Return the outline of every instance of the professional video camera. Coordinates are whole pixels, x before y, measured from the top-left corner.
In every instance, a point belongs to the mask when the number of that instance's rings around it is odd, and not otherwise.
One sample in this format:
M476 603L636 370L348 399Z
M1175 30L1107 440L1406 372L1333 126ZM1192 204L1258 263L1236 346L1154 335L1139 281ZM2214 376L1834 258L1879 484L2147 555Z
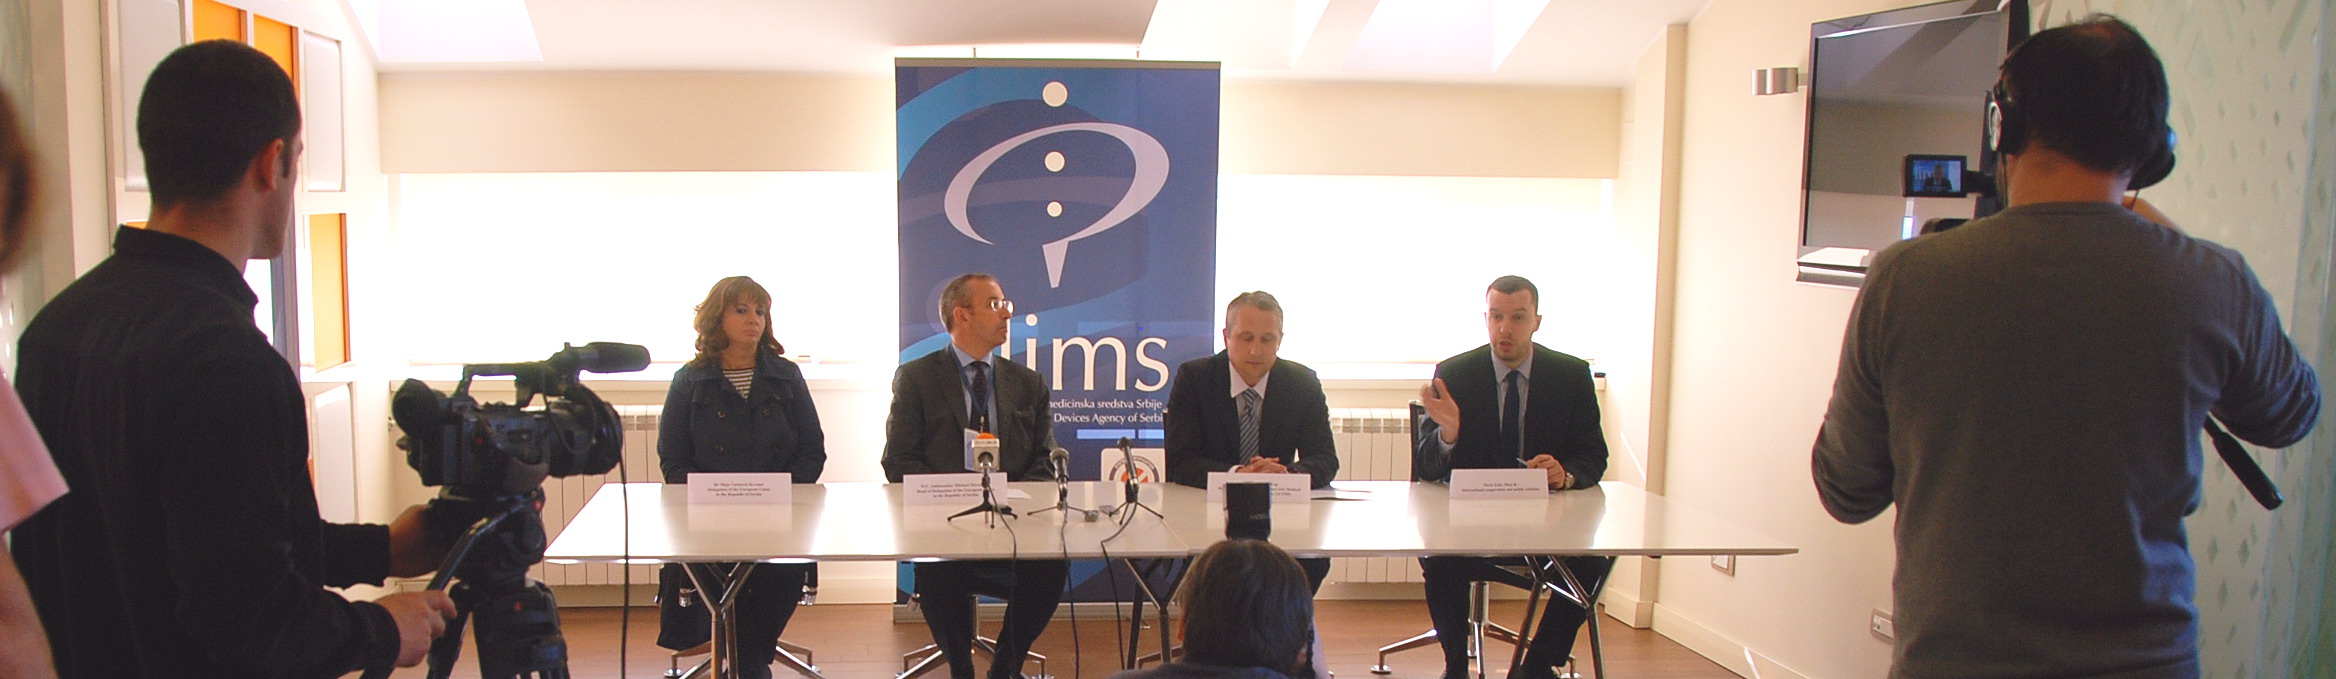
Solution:
M392 416L405 435L399 443L425 484L442 488L428 509L435 524L463 532L430 584L430 589L447 589L460 613L429 651L429 677L446 678L461 647L460 632L472 614L479 619L475 634L482 677L566 678L566 651L552 594L547 586L526 577L526 570L542 559L546 543L540 513L544 478L604 473L621 462L622 424L613 407L579 383L579 372L612 373L637 371L648 366L649 352L636 344L592 343L582 347L567 346L541 362L466 365L455 392L447 397L411 378L400 387L392 402ZM471 381L476 376L513 376L517 393L515 404L480 404L468 394ZM541 409L529 408L538 394L545 397ZM450 578L462 581L448 588Z

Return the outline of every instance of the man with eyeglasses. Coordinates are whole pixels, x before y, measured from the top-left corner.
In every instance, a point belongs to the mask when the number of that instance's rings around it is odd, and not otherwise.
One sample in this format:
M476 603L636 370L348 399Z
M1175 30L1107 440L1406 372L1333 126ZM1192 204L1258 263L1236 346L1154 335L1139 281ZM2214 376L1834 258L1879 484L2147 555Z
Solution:
M999 440L997 469L1014 481L1053 479L1048 452L1054 447L1048 389L1037 372L995 354L1007 341L1014 307L994 277L979 273L956 276L942 290L938 310L951 345L904 364L896 371L882 462L888 480L900 483L909 474L970 472L968 439L987 432ZM975 593L1007 600L1007 611L988 676L992 679L1018 678L1028 649L1044 629L1059 604L1068 573L1065 562L1056 560L922 562L913 566L921 612L955 679L973 679L972 649L975 632Z
M1536 286L1520 276L1502 276L1486 288L1488 344L1439 362L1433 382L1422 387L1420 397L1429 418L1418 427L1414 453L1415 474L1420 480L1447 481L1453 468L1530 468L1544 470L1553 491L1597 486L1606 466L1608 454L1589 365L1581 359L1540 346L1531 339L1542 323ZM1530 587L1530 581L1499 566L1524 563L1514 558L1430 557L1422 559L1425 599L1445 657L1445 678L1456 679L1468 674L1468 582L1490 580ZM1534 634L1517 677L1539 679L1555 676L1555 666L1566 663L1577 632L1591 611L1554 601ZM1604 578L1613 561L1602 557L1565 557L1556 560L1587 587Z

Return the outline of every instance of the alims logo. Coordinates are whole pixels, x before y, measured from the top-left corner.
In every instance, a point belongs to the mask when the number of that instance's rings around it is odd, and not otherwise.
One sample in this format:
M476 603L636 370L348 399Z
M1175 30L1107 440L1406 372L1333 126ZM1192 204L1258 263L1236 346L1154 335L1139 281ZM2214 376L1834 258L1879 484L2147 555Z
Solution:
M1038 128L1007 139L979 153L954 175L943 196L943 210L950 224L966 237L990 245L996 244L978 232L971 222L968 209L975 185L1000 158L1030 142L1053 135L1074 132L1090 132L1104 134L1125 145L1133 157L1135 170L1125 193L1110 209L1092 223L1065 237L1041 244L1041 251L1047 268L1049 288L1059 288L1070 243L1099 234L1123 223L1138 213L1158 196L1168 177L1170 162L1168 151L1157 139L1141 130L1121 124L1101 122L1075 122ZM1061 153L1049 153L1046 161L1050 170L1059 171L1064 161ZM1061 204L1054 201L1048 208L1050 215L1060 216Z
M1166 387L1171 373L1168 363L1151 355L1169 346L1167 339L1156 337L1140 337L1132 350L1122 338L1105 336L1096 338L1083 337L1051 338L1051 359L1041 348L1041 338L1022 337L1022 351L1018 359L1013 354L1014 345L1011 340L1002 348L1009 357L1051 376L1051 389L1065 389L1065 377L1072 366L1083 366L1077 388L1090 391L1097 389L1098 361L1108 349L1113 361L1107 365L1114 368L1109 388L1118 392L1130 388L1131 358L1147 375L1134 375L1133 386L1137 391L1154 392ZM1036 325L1036 314L1027 316L1026 325Z
M1154 483L1164 481L1164 475L1160 469L1157 462L1149 457L1134 457L1134 481L1141 483ZM1104 480L1114 482L1123 482L1128 480L1129 474L1127 460L1123 459L1111 462L1104 475Z

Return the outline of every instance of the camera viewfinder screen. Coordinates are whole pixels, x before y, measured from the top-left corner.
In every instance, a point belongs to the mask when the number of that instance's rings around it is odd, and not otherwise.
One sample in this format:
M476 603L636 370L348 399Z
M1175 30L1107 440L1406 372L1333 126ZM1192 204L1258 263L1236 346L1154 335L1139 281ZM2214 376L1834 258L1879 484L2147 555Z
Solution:
M1910 154L1905 157L1903 175L1904 197L1964 197L1967 193L1962 185L1966 158L1962 156Z

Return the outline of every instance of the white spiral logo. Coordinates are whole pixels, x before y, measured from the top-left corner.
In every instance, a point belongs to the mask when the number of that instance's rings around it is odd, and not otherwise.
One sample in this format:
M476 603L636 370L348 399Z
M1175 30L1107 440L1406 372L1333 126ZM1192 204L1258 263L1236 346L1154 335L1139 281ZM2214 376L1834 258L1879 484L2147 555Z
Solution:
M1135 172L1127 193L1108 211L1094 222L1072 234L1041 246L1048 271L1050 287L1059 288L1063 266L1070 243L1102 232L1121 224L1148 205L1161 192L1168 174L1170 162L1166 149L1157 139L1138 129L1120 124L1097 122L1078 122L1042 127L1010 138L980 153L956 174L944 192L943 207L948 222L965 236L986 244L995 244L975 230L968 217L968 204L974 184L996 161L1009 152L1041 137L1068 132L1094 132L1108 135L1125 145L1133 155Z

